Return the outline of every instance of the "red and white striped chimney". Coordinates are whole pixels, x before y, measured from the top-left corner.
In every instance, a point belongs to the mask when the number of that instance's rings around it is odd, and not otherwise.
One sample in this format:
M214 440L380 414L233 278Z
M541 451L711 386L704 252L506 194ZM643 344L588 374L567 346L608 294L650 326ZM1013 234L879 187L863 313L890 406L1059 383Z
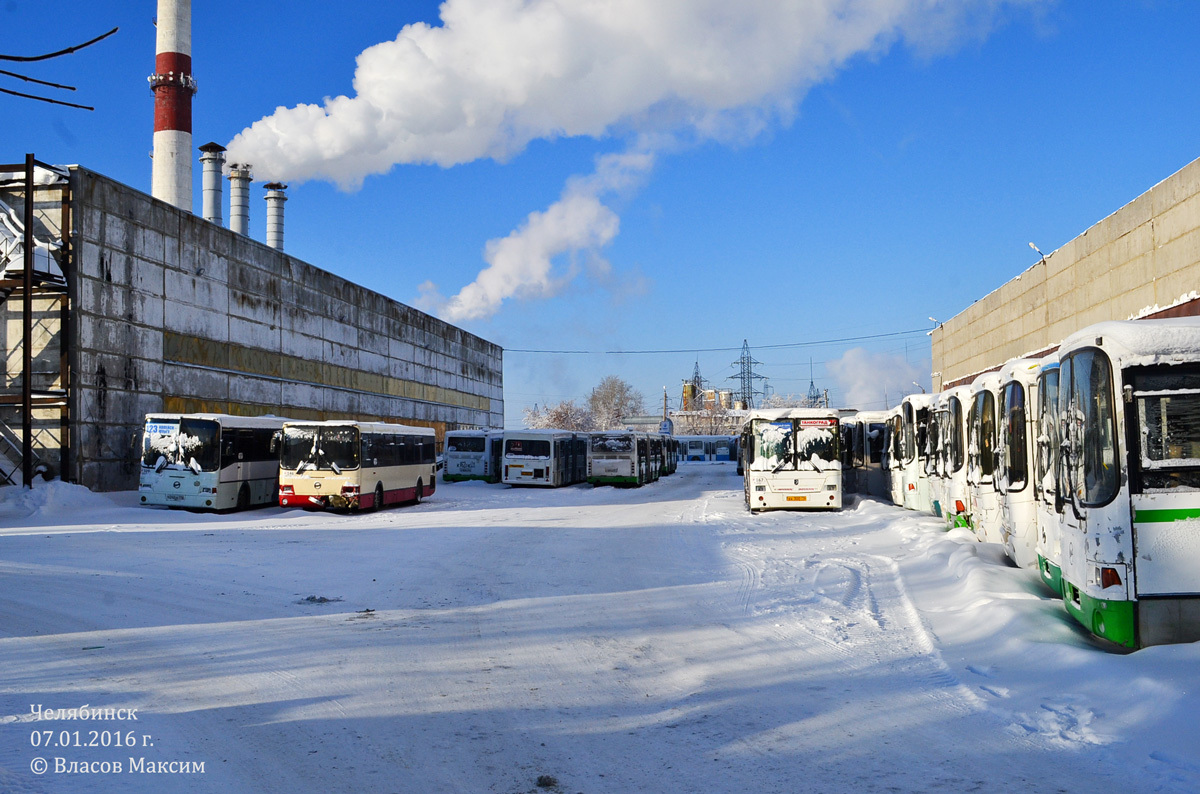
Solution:
M192 76L190 0L158 0L158 7L155 73L149 77L150 86L155 95L155 119L151 192L153 196L190 212L192 208L192 179L193 159L191 142L192 120L192 98L197 86Z

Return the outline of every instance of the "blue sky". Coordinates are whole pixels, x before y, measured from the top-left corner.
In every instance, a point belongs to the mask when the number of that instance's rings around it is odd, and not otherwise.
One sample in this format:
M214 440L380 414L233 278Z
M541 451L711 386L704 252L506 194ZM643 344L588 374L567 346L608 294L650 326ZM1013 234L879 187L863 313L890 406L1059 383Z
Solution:
M803 393L812 375L836 403L875 409L929 376L929 317L947 319L1036 261L1029 240L1048 253L1197 157L1200 4L1186 1L981 2L967 19L939 30L918 14L830 64L799 77L780 67L782 81L732 108L735 131L713 136L678 118L696 108L659 103L652 114L598 113L586 135L570 131L590 109L570 82L543 109L555 134L518 135L500 159L459 153L450 167L422 162L420 152L346 191L323 181L292 178L285 243L289 253L397 299L446 312L446 304L421 303L425 281L447 300L484 270L486 246L528 226L531 213L547 213L607 157L646 150L645 136L656 136L648 161L624 172L626 185L582 191L604 230L596 242L555 256L552 294L505 297L481 316L454 318L457 324L511 350L673 350L662 354L568 355L508 352L505 357L506 415L513 424L527 405L583 397L606 373L624 377L660 406L665 385L673 405L695 362L714 385L733 387L733 363L745 338L775 391ZM77 163L149 191L153 100L146 82L154 58L153 1L76 3L0 0L0 27L8 32L4 52L23 54L67 46L119 25L114 38L57 62L24 68L35 77L78 85L71 99L98 107L93 114L0 95L5 120L0 161L18 162L27 150L52 163ZM277 109L354 93L355 57L371 45L393 40L411 22L441 25L435 2L341 2L331 18L328 3L296 0L287 4L194 3L193 54L199 90L194 106L194 144L231 139ZM595 105L655 81L653 74L602 80ZM795 112L759 114L766 122L753 130L738 113L790 100ZM265 204L256 193L251 208L251 236L263 239ZM715 3L663 2L705 22ZM482 42L491 69L506 69L503 43ZM746 3L746 28L770 17L770 4ZM528 5L493 2L493 11L519 17ZM551 26L531 38L530 52L565 28ZM410 127L423 124L422 109L406 99ZM505 261L518 268L525 248L518 246ZM860 2L813 2L855 11ZM27 88L0 76L0 88ZM456 57L470 65L471 46ZM476 0L454 0L466 12Z

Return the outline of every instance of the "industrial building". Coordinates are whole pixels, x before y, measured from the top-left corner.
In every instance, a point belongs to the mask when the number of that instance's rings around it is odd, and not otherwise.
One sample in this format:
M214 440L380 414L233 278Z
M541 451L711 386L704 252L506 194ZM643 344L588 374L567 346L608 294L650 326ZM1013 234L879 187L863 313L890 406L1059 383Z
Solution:
M1200 315L1200 160L1197 159L1087 230L932 331L932 383L934 391L969 382L978 374L998 367L1011 358L1050 354L1067 335L1098 321Z
M32 268L25 268L25 165L0 166L0 294L7 365L0 403L0 469L19 481L24 421L30 422L33 463L52 475L101 491L137 487L143 417L147 412L212 412L322 419L353 417L434 427L440 436L447 428L503 426L502 348L442 321L299 260L269 246L82 167L57 168L34 164ZM30 296L30 345L23 345L25 296Z

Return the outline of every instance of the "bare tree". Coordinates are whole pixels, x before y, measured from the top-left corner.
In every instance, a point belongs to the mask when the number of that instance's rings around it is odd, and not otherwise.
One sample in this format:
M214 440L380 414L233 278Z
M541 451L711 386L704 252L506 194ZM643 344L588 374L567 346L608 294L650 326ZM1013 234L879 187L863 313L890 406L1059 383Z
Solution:
M117 32L118 28L113 29L86 42L53 52L30 56L22 56L0 53L0 61L27 63L47 60L70 54L100 41ZM92 111L94 107L64 101L48 97L0 88L0 93L7 94L23 98ZM25 82L57 89L75 91L75 87L37 79L21 73L0 69L0 75L17 79Z
M762 400L760 404L760 408L771 409L795 408L810 407L807 397L798 397L793 394L782 395L775 393Z
M616 429L624 426L623 418L644 413L645 409L644 395L615 375L610 375L603 378L594 390L588 400L588 405L597 429L602 430Z
M593 417L587 408L578 405L572 400L568 400L543 408L536 406L524 409L524 423L527 428L534 429L560 429L586 432L594 429Z

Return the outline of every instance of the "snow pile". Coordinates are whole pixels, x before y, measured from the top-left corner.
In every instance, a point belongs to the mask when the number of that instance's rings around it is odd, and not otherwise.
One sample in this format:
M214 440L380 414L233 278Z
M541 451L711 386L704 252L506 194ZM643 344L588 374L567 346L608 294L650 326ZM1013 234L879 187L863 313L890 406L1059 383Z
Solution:
M0 487L0 518L5 520L36 517L51 518L79 514L98 509L112 509L115 503L106 496L94 493L84 487L56 480L45 482L37 479L32 489L15 486Z

